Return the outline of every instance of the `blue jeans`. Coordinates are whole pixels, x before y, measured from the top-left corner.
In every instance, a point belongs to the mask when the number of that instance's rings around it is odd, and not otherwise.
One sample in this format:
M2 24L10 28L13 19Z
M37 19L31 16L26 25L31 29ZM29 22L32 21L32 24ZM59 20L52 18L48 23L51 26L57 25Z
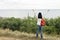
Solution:
M43 36L42 31L42 26L38 25L36 26L38 26L36 34L36 37L38 37L38 32L40 32L40 36L42 40Z

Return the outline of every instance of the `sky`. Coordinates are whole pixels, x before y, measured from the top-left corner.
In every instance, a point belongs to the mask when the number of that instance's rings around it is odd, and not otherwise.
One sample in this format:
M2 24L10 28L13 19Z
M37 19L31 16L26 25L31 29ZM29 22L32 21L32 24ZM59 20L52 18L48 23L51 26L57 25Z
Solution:
M35 12L37 17L38 12L42 12L43 17L50 18L54 18L60 16L60 0L0 0L0 16L5 17L19 17L20 18L27 17L28 13L30 14L28 15L33 17L34 16L34 12ZM36 10L33 12L32 9ZM49 12L48 10L49 8Z
M0 0L0 9L60 9L60 0Z
M35 9L33 12L33 9L0 9L0 17L11 17L20 18L24 18L28 16L29 13L29 16L34 17L34 12L36 16L37 18L38 13L41 12L43 17L48 18L55 18L59 16L60 18L60 9Z

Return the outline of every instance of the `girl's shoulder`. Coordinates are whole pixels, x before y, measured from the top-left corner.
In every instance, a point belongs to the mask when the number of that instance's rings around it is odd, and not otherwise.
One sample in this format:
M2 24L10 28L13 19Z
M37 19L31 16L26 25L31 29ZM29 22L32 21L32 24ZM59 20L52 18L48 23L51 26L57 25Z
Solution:
M38 18L38 20L41 20L41 18Z
M38 19L38 21L41 21L43 19Z

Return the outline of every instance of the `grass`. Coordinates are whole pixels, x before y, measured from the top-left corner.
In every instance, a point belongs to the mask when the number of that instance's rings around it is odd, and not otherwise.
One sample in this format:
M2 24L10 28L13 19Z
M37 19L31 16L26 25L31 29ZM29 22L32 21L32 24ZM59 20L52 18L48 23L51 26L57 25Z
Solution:
M35 40L40 40L40 37L37 38L39 39L36 39L36 38L35 34L22 32L16 31L14 31L14 32L8 29L3 30L5 29L0 29L0 40ZM47 35L44 34L44 40L60 40L60 37L55 36Z

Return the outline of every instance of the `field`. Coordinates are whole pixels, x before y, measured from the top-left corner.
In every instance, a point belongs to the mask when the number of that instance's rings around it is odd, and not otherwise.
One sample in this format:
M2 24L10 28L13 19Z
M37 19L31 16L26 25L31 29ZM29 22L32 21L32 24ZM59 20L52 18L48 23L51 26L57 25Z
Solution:
M14 32L8 29L2 30L4 29L0 29L0 40L40 40L39 36L37 39L35 36L35 34L31 33L27 33L23 32L15 31ZM44 34L44 40L60 40L60 37L58 36L53 36Z

